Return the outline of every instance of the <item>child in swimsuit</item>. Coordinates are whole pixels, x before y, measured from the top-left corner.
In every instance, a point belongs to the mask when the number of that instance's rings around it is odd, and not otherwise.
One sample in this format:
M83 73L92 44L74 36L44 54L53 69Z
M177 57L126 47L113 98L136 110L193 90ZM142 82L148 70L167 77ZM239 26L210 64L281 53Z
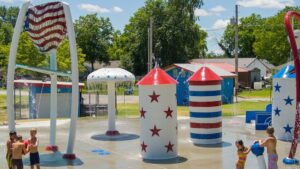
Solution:
M16 132L10 132L9 135L10 139L9 137L9 141L8 139L6 146L7 144L7 149L6 158L8 166L9 169L12 169L13 168L12 163L12 145L16 140Z
M266 132L268 136L267 138L263 140L259 140L259 143L261 147L267 147L268 159L268 169L278 169L277 163L278 159L278 156L276 148L277 142L277 140L274 135L274 128L270 126L269 126L266 131Z
M242 140L237 140L235 143L238 150L237 149L238 161L236 163L236 169L244 169L245 163L247 158L247 154L250 152L250 148L244 146L244 144Z
M35 165L37 169L40 169L40 160L38 150L38 141L39 143L37 136L36 138L37 130L36 128L33 129L31 129L30 132L31 137L28 142L29 142L28 149L28 150L30 153L30 161L31 169L35 169L34 168Z

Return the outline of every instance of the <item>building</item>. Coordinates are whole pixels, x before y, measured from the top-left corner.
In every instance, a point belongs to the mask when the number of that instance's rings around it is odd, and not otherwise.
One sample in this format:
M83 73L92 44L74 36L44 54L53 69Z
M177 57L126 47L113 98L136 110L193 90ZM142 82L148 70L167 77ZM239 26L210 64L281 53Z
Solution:
M255 78L252 77L258 76L257 78L259 79L260 75L256 73L254 74L253 72L255 71L252 71L252 76L251 75L251 71L244 69L239 67L238 70L238 77L239 85L246 87L251 87L253 83ZM212 63L214 62L210 63L209 64L227 71L232 73L235 74L235 66L232 65L227 63Z
M188 105L189 101L189 97L188 88L189 86L187 81L192 74L198 70L203 66L203 64L174 64L165 68L166 72L172 77L176 80L178 81L177 88L177 104L180 105ZM204 65L207 66L208 67L212 70L218 75L223 78L221 87L222 103L225 104L229 103L233 103L234 84L234 80L236 76L236 75L227 71L209 64Z
M50 99L51 87L51 83L50 81L28 80L21 79L19 80L14 80L14 84L15 88L29 87L29 91L28 96L29 94L28 104L29 108L27 116L31 119L40 118L50 118ZM70 117L71 113L71 104L72 98L71 100L72 92L72 83L70 82L57 82L57 117L60 118L66 118ZM83 83L79 83L79 87L81 90L84 86L84 84ZM80 107L79 109L78 116L80 115ZM80 100L77 101L80 103Z
M253 83L255 81L260 81L262 77L268 77L272 74L272 70L276 67L270 63L266 60L265 59L251 58L239 58L238 61L238 65L239 67L244 69L250 71L251 73L250 81ZM194 59L189 62L191 63L227 63L233 66L235 66L235 58L209 58L205 59Z

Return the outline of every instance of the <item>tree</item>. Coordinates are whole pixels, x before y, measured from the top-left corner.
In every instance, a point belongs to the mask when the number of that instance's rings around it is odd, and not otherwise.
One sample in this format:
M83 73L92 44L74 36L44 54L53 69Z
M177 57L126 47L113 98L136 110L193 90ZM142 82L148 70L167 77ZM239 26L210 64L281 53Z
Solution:
M253 44L255 41L255 35L254 31L262 24L263 24L264 20L261 16L256 14L252 14L252 15L240 19L240 22L238 28L239 32L238 33L239 38L238 53L239 57L256 57L256 56L253 49ZM227 57L234 57L235 49L235 25L228 25L225 30L222 38L218 45L219 45L221 49L222 49Z
M138 9L134 16L130 18L129 24L126 25L123 33L115 43L117 43L118 49L117 51L120 56L122 66L135 74L140 75L146 73L147 69L148 38L148 27L150 18L154 19L153 28L153 44L154 54L162 67L166 66L175 62L186 62L190 59L198 57L201 54L205 53L206 49L206 43L205 39L207 35L195 22L197 18L194 15L194 9L202 5L202 0L172 0L168 1L160 0L147 0L144 7Z
M288 41L287 34L284 23L284 17L287 11L292 10L300 12L300 8L298 7L286 7L286 8L280 11L274 16L267 18L266 19L264 23L257 29L254 32L256 40L253 45L254 51L257 56L262 59L266 59L271 63L275 65L279 65L287 62L289 57L290 57L290 51L291 49ZM294 29L299 29L299 22L295 22L295 26Z
M5 6L0 6L0 20L11 24L14 28L16 22L19 11L19 8L17 7L12 7L14 6L6 8Z
M92 67L92 72L94 69L94 63L97 61L101 63L103 62L108 64L109 60L109 54L108 50L112 43L113 33L113 28L111 23L109 19L100 17L99 19L96 14L89 14L91 15L82 16L77 20L75 22L76 40L79 46L82 50L85 55L85 59L91 63Z
M66 37L61 43L58 48L57 51L57 64L58 70L63 71L71 71L71 58L69 45L69 41ZM78 69L80 73L83 73L85 70L84 63L85 59L84 61L85 54L83 54L82 49L78 46L80 45L76 45L77 47L78 65Z
M16 63L19 64L35 67L44 68L49 69L50 65L50 63L49 54L40 53L37 48L33 45L33 43L26 32L23 32L20 37ZM69 43L68 39L64 39L59 46L57 50L57 67L59 71L70 71L71 69L71 61L70 54ZM79 73L84 71L84 65L83 67L84 60L84 56L86 56L82 53L82 49L77 46L78 62ZM22 74L26 74L30 72L33 76L38 76L36 77L43 76L40 73L29 71L22 69L17 69L17 73ZM0 51L0 58L1 56L1 49Z
M119 31L115 31L113 34L112 42L113 40L113 42L111 46L109 47L108 52L111 60L119 60L120 58L120 54L121 56L122 51L120 46L122 42L121 37L121 32Z

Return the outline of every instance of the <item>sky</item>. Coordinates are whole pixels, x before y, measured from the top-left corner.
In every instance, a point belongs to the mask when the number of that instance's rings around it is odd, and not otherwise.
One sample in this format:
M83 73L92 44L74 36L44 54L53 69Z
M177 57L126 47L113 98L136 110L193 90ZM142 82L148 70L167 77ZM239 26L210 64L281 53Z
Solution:
M300 0L204 0L204 4L200 9L195 9L195 14L200 18L197 22L208 34L207 40L208 52L212 51L219 54L223 51L218 47L217 42L220 41L227 24L229 24L229 20L235 15L235 5L239 4L239 17L245 17L250 15L253 13L259 14L263 17L267 17L275 15L280 10L287 6L300 6ZM109 17L115 29L122 31L135 11L144 5L144 0L64 0L70 4L73 20L77 19L81 16L91 13L98 13L99 16L105 17ZM24 0L0 0L0 5L11 6L21 6ZM34 5L49 2L49 0L33 0L30 2Z

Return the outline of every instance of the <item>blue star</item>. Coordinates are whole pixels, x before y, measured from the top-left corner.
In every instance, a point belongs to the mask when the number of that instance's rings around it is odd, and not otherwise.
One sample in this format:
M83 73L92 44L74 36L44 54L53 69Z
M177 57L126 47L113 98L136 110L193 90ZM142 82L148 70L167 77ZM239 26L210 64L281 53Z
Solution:
M275 113L275 117L276 115L280 116L280 114L281 110L277 107L274 111Z
M275 93L276 91L280 92L280 88L283 86L279 86L278 82L274 87L275 87Z
M286 99L284 99L286 103L284 104L287 105L289 104L292 105L292 101L295 99L291 99L289 95Z
M288 123L286 127L282 127L285 129L285 133L289 132L290 133L291 133L291 129L294 127L290 127Z

